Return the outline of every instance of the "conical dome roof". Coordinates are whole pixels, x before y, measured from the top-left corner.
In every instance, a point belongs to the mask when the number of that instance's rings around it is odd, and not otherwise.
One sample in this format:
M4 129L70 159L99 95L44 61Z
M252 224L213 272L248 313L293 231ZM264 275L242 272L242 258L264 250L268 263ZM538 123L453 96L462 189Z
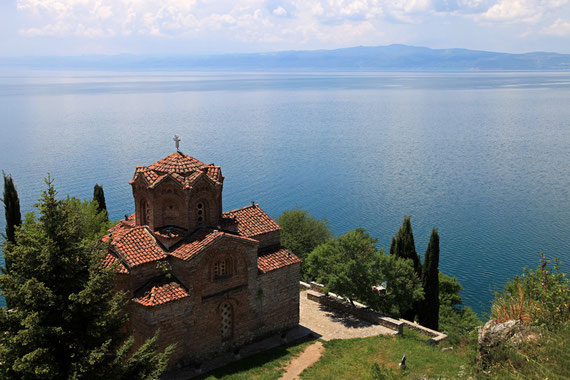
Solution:
M168 177L172 178L181 184L186 188L190 188L201 175L205 175L215 182L221 185L224 178L221 173L221 168L212 164L207 165L200 161L190 156L178 151L173 153L158 161L148 166L137 167L133 179L130 183L133 184L140 175L145 179L149 187L153 187Z
M177 173L186 176L196 171L202 171L207 165L200 161L192 157L181 152L174 152L166 157L148 166L149 169L159 173Z

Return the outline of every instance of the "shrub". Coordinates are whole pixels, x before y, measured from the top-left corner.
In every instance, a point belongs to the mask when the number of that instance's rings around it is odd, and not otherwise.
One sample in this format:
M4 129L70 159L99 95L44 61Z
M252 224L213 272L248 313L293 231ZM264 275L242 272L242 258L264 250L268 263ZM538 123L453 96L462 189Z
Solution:
M546 259L545 255L541 253L541 263L535 271L524 268L524 273L506 284L503 292L496 294L491 311L492 318L498 323L508 320L519 320L528 325L553 329L570 320L570 280L567 273L561 272L559 259Z

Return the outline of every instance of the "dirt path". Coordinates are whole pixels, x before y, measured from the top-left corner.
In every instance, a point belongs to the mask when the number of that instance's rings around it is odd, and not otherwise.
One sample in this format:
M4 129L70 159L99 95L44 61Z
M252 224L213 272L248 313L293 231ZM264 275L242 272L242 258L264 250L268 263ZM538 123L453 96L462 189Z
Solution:
M285 374L279 380L290 380L299 379L299 375L306 369L318 361L322 355L324 351L324 347L320 341L318 341L310 345L306 348L301 355L291 360L287 366Z

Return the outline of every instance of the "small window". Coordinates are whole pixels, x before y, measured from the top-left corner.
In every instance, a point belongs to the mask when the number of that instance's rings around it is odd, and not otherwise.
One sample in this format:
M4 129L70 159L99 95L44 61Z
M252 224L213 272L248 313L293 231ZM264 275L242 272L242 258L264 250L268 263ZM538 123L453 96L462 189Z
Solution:
M197 220L199 225L202 225L204 221L204 206L201 202L197 204L196 209Z
M217 261L214 265L214 276L215 278L219 278L224 277L228 275L228 268L226 260L219 260L221 261Z
M221 316L220 314L221 324L221 335L223 340L229 339L232 335L233 325L232 307L229 303L225 303L221 306L220 310Z

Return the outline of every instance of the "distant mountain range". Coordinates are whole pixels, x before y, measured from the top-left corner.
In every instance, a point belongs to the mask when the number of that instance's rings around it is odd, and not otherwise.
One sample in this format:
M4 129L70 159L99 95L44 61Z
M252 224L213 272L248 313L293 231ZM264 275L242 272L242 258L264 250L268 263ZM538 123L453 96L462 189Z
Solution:
M536 52L521 54L515 54L459 49L434 49L403 45L367 47L362 46L330 50L288 51L265 53L204 55L176 55L168 56L146 55L105 55L54 57L30 57L4 58L0 63L0 68L13 68L47 70L75 70L164 71L328 71L464 71L489 70L570 71L570 54L562 54L546 52Z

